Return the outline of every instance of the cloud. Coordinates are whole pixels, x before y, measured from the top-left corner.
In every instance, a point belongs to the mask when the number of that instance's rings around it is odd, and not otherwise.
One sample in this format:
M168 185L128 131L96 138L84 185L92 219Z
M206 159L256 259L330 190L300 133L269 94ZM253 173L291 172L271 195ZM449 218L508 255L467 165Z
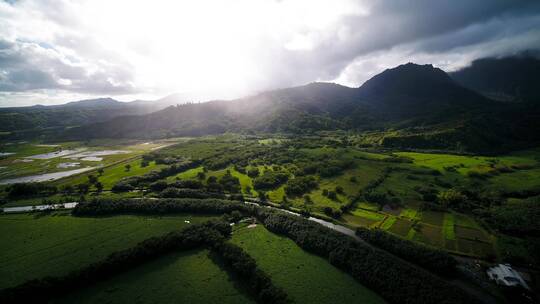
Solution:
M540 49L540 1L478 0L433 1L429 0L406 1L354 0L319 1L313 0L242 0L156 1L54 0L45 1L23 0L10 2L0 1L0 106L56 101L63 97L108 95L127 98L164 95L174 92L204 92L199 99L236 97L268 89L298 85L313 81L334 81L355 87L383 69L407 62L430 63L447 70L459 68L480 57L507 55L529 49Z

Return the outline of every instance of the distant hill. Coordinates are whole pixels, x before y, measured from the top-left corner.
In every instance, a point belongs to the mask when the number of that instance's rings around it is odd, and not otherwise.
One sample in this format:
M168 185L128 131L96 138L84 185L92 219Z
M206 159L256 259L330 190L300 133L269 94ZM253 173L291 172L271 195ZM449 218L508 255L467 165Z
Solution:
M449 74L452 78L465 87L475 90L493 99L504 101L531 102L540 102L540 59L525 54L523 55L501 58L488 58L476 60L468 67Z
M229 101L219 100L202 103L191 103L169 107L149 114L124 116L69 130L64 134L64 138L145 138L215 134L226 132L268 132L309 133L324 130L339 130L372 131L368 134L376 134L376 139L370 142L384 146L409 149L440 149L491 153L534 145L540 143L540 110L527 103L507 103L493 100L460 85L445 72L430 65L419 65L409 63L385 71L374 77L357 89L330 83L314 83L303 86L265 92L255 95Z
M147 114L164 108L172 104L182 103L178 96L173 95L154 101L145 101L121 102L111 98L104 98L92 99L69 102L65 104L48 106L38 105L27 107L22 107L0 108L0 132L12 132L11 136L15 137L40 134L46 130L61 129L67 127L72 127L107 121L119 116Z

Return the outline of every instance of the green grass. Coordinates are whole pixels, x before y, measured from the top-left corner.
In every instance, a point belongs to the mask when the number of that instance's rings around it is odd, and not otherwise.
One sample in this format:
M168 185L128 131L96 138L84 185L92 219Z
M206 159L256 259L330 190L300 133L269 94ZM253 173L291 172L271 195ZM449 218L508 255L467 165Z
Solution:
M418 214L418 210L414 208L405 208L401 210L400 216L405 217L411 219L417 219L419 218Z
M199 250L171 254L137 267L127 272L116 276L110 279L84 289L75 291L55 303L202 303L221 303L225 304L242 303L256 303L244 293L240 292L230 280L228 273L214 263L210 257L208 250Z
M50 275L61 275L93 262L99 261L112 252L128 248L143 240L152 236L161 235L188 225L183 221L188 219L193 223L205 221L210 217L186 215L159 217L127 216L119 216L100 218L86 218L72 217L66 211L50 214L22 214L0 215L0 249L0 289L19 284L27 280Z
M390 216L388 216L380 226L381 229L386 230L390 229L391 226L395 223L396 219L396 217Z
M142 175L154 170L158 170L166 165L157 165L151 161L147 167L141 167L141 158L129 161L120 163L104 168L104 173L100 177L97 172L93 171L62 179L55 183L59 185L75 185L88 182L88 175L91 174L98 177L99 181L103 184L105 190L110 190L117 182L123 178ZM128 172L125 167L128 163L131 167Z
M261 269L271 276L274 283L285 290L296 303L380 303L384 302L379 296L357 282L353 278L330 264L324 259L304 251L288 238L273 234L260 225L254 228L243 228L234 231L231 241L240 246L250 255L254 258Z
M376 212L366 210L357 208L358 209L353 210L351 213L356 216L362 217L376 221L378 221L383 220L386 216L383 214Z
M445 213L444 217L443 228L443 232L446 239L450 240L454 240L456 239L455 232L455 224L454 215L451 213Z

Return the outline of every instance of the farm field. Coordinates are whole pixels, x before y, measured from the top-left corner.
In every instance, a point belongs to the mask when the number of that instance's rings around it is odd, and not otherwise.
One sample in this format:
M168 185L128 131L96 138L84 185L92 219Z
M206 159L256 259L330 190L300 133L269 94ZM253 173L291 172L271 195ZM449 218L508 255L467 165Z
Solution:
M73 217L67 212L49 213L0 215L0 249L0 288L10 287L30 279L51 275L61 275L102 259L112 252L128 248L145 239L179 229L187 225L184 221L188 220L192 223L204 222L210 217L186 215L154 217L146 216L119 216L96 218Z
M199 156L207 159L201 166L167 177L166 181L170 183L179 180L198 180L206 185L208 177L219 180L229 172L233 177L238 178L239 188L244 196L258 198L262 191L271 202L279 204L286 203L297 210L305 210L325 217L325 209L340 210L343 206L354 203L356 207L342 214L337 220L351 227L377 227L404 238L464 255L483 258L496 255L495 235L476 224L472 231L462 229L458 219L451 222L444 220L457 213L453 211L425 210L425 191L440 193L458 187L480 186L488 191L497 188L499 183L504 183L507 188L498 188L507 191L521 191L525 189L533 189L537 186L536 179L538 151L533 149L499 157L472 156L409 152L380 153L352 148L337 148L329 146L300 148L293 154L282 150L283 141L253 141L248 138L227 136L190 141L164 149L162 153L190 158ZM321 159L351 162L351 166L332 176L314 175L317 186L301 195L291 196L286 193L287 182L262 190L255 186L256 176L248 176L247 171L258 169L258 176L264 175L265 171L286 173L289 180L294 179L303 165L297 162L303 158L317 160ZM273 158L255 156L239 168L238 164L227 162L228 157L260 150L273 152ZM381 181L371 190L386 197L387 202L381 204L356 195L380 177ZM335 198L330 198L326 193L336 191ZM290 162L288 154L292 154L298 160ZM222 159L226 165L214 169ZM470 222L476 222L469 216L461 215ZM482 238L470 237L470 234L482 235ZM512 168L508 172L502 168ZM526 177L527 182L520 183Z
M241 247L256 260L261 269L270 275L277 286L282 288L298 303L384 303L383 299L357 282L351 277L330 264L324 259L304 251L291 240L285 237L276 235L268 231L262 225L258 225L254 228L249 228L245 226L234 230L231 241Z
M102 174L95 171L64 178L48 184L62 190L69 186L76 191L70 195L60 191L53 195L8 199L3 206L20 206L79 199L145 197L160 197L167 188L195 187L189 190L204 194L214 191L236 196L236 190L246 198L264 200L298 212L306 212L349 227L365 227L383 230L398 237L462 256L492 261L534 261L531 246L521 238L504 234L478 218L471 212L473 208L483 208L484 212L490 212L489 206L479 199L468 205L470 200L477 199L468 192L471 188L491 200L494 196L502 207L510 201L519 205L522 199L506 198L501 193L535 193L539 151L533 149L499 157L470 156L411 152L368 151L352 146L343 147L334 145L332 139L323 142L275 140L262 141L241 135L228 135L193 139L178 139L176 143L158 150L143 151L134 157L105 166ZM7 287L32 277L63 273L105 256L112 251L128 247L149 236L161 234L184 225L182 217L162 219L126 216L96 219L74 218L63 212L41 217L33 215L7 215L0 217L0 221L10 223L1 227L3 233L13 230L18 232L5 240L4 260L9 261L16 256L22 262L0 264L0 274L6 273L1 284ZM246 249L291 297L316 302L316 297L322 303L332 298L355 302L366 297L375 302L381 299L370 297L369 291L325 262L301 250L287 239L278 237L259 227L235 231L232 241L236 243L241 239ZM193 164L138 185L135 191L109 191L128 177L136 178L188 162ZM79 184L89 183L91 174L103 185L103 192L97 192L95 185L90 185L88 194L77 193ZM280 254L288 256L286 266L301 271L289 272L268 262ZM320 269L330 274L325 277L342 282L328 290ZM441 194L458 193L457 201L441 202ZM130 290L126 285L113 290L121 297ZM56 235L47 242L40 238L47 234ZM77 241L79 234L88 236L85 242ZM103 295L108 292L101 287L94 292ZM14 248L10 243L25 244L24 248ZM24 232L22 227L29 223L34 226ZM273 253L278 248L287 248L284 252ZM64 245L59 243L64 239L71 240ZM143 154L148 161L142 166ZM7 221L10 216L18 220ZM296 192L289 191L295 185Z
M167 142L124 142L96 141L87 143L79 142L72 142L49 144L42 144L34 142L30 143L26 142L6 144L6 143L0 145L0 168L0 182L8 180L15 180L18 178L29 177L60 172L67 172L72 170L93 169L100 167L106 167L112 164L136 157L142 154L165 146Z
M52 303L124 303L128 302L135 303L229 303L256 303L241 289L239 290L226 271L221 268L211 258L208 250L198 250L171 254L139 266L129 271L97 284L68 294L63 298Z

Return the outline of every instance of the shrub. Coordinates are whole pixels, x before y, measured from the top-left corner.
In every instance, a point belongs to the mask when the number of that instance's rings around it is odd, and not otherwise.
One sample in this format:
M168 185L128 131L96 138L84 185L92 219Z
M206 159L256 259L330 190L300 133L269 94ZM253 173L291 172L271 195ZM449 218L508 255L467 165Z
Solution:
M315 178L311 176L304 176L300 177L297 177L288 181L285 187L285 193L289 196L299 196L310 191L318 186L317 182Z

